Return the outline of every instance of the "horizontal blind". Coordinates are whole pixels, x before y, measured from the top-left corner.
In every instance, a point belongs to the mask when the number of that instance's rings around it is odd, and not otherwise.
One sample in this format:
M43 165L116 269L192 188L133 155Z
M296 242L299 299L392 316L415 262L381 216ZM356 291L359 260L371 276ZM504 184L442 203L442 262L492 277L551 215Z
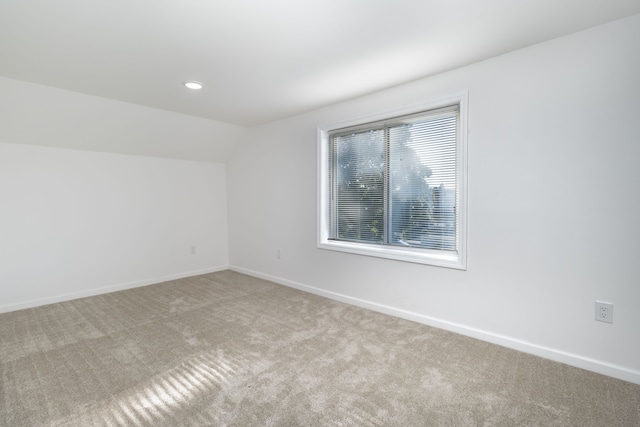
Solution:
M456 150L458 119L458 105L440 109L334 131L330 136L331 147L330 174L330 239L357 242L417 247L441 250L455 250L457 245L457 211Z
M332 137L332 141L334 160L334 189L333 202L334 230L331 237L335 239L360 242L383 243L384 239L384 203L385 141L383 129L370 129L362 131Z
M401 124L390 128L389 146L390 154L390 203L388 216L390 225L390 244L445 250L454 250L456 246L456 196L457 192L456 171L457 111L451 111L447 113L424 117L409 124Z

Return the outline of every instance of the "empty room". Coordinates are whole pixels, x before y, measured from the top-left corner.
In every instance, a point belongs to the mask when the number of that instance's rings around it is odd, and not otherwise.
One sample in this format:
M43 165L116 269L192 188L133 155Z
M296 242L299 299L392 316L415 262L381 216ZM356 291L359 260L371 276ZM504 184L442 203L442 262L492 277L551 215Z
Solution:
M640 234L640 0L493 0L159 1L4 0L0 2L0 426L640 426Z

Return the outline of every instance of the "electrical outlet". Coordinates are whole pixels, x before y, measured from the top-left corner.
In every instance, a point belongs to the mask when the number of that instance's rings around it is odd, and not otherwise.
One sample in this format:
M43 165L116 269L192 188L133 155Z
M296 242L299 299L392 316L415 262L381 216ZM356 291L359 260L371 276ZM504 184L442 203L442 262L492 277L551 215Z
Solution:
M277 249L276 256L277 259L281 259L281 249Z
M613 304L608 302L596 301L595 304L595 320L604 322L609 323L613 323Z
M197 250L196 246L191 246L190 249L190 253L191 255L195 255L197 251Z

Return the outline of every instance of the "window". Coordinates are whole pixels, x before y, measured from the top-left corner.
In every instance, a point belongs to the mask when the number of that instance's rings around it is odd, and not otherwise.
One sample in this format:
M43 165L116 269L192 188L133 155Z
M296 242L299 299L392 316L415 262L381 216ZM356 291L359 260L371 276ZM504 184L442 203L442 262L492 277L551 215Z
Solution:
M377 115L319 128L319 203L318 246L322 248L462 269L466 269L466 194L465 190L466 140L466 93L432 103L425 103Z

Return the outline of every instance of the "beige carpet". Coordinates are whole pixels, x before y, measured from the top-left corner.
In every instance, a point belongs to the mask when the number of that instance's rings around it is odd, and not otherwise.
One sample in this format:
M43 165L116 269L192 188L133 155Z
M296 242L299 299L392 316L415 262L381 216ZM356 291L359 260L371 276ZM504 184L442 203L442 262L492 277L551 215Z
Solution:
M592 373L430 327L354 307L232 272L226 271L0 315L0 426L487 426L640 426L640 386Z

